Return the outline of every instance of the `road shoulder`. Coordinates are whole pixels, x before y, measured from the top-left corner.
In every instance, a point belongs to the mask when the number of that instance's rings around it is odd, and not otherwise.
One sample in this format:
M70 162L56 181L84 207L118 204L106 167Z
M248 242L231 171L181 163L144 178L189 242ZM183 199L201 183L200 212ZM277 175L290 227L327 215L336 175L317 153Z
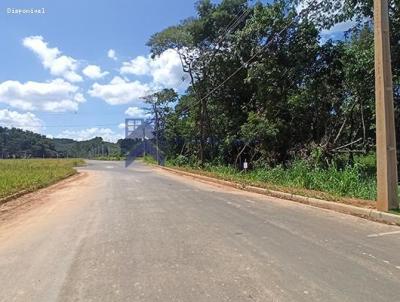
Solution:
M16 217L33 209L48 202L49 198L51 194L71 186L71 184L80 183L86 179L89 176L87 172L79 172L51 185L31 192L24 192L5 202L0 204L0 224L3 224L7 221L11 220Z
M202 175L168 167L160 167L163 171L181 176L182 177L188 177L194 180L216 185L220 185L258 194L264 195L277 198L283 201L288 201L300 203L311 206L350 215L355 216L374 221L387 224L400 226L400 215L382 212L373 209L354 206L337 202L302 196L290 193L281 192L237 183L235 182L223 180L216 178Z

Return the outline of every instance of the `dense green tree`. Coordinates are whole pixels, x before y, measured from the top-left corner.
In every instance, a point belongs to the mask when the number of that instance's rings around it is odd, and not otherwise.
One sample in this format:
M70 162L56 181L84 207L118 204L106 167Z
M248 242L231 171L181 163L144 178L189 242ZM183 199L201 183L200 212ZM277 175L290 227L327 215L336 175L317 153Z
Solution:
M329 165L335 159L344 158L351 162L354 153L366 153L373 150L375 140L373 26L371 22L373 1L351 0L340 1L328 0L319 1L307 0L299 1L279 0L266 4L259 2L252 6L247 1L225 0L218 5L205 0L197 2L197 16L189 18L152 36L148 44L155 57L167 49L173 48L180 54L183 70L190 76L190 85L185 95L181 96L164 117L163 133L165 137L165 148L170 157L182 155L191 159L196 158L202 163L206 161L218 161L224 163L237 163L246 158L261 164L284 164L296 157L315 159ZM398 3L391 0L390 17L392 29L393 70L395 87L395 102L399 103L399 71L400 67L399 18ZM328 29L337 23L351 20L356 22L353 28L347 32L344 39L321 42L321 29Z

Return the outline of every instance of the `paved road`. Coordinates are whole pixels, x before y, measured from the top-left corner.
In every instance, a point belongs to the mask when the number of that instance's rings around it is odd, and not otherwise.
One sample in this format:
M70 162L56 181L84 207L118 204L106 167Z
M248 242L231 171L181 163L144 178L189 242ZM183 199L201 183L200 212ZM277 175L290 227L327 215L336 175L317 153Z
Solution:
M3 211L0 217L0 301L224 301L400 301L400 228L375 223L349 216L226 188L213 186L157 171L138 163L126 170L121 163L107 162L92 162L82 170L85 175L47 191L36 194L15 210Z

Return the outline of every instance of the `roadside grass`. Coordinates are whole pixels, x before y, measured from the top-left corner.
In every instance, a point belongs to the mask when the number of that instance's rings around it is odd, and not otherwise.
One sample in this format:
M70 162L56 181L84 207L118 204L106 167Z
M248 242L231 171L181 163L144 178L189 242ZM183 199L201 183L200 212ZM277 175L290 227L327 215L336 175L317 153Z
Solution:
M376 179L370 166L363 163L357 163L353 166L345 166L340 168L334 167L330 167L326 169L318 168L309 165L304 161L295 161L290 167L258 168L246 172L240 171L233 167L207 165L201 169L198 167L192 167L188 165L178 165L172 161L168 163L169 166L204 175L235 182L240 184L253 186L311 197L319 198L327 200L339 201L369 207L374 205L376 198Z
M79 159L11 159L9 160L0 160L0 200L20 192L30 192L52 184L76 173L75 167L84 164L84 160Z
M389 212L396 215L400 215L400 210L399 209L397 210L390 210Z
M157 163L157 162L152 156L146 155L142 158L143 162L150 164L156 165Z
M106 161L121 161L125 159L123 156L115 155L110 156L112 155L108 156L101 156L94 158L93 159L93 160Z

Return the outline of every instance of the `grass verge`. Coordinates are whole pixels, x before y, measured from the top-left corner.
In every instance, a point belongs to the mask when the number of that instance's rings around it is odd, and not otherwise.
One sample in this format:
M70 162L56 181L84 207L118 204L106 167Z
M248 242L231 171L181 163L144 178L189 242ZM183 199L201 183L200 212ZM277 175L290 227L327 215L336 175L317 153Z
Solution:
M98 157L92 159L94 160L105 161L121 161L125 159L124 157L120 156L102 156Z
M157 162L152 156L146 155L142 158L143 162L150 164L156 165L157 163Z
M343 169L314 169L301 162L297 162L289 168L280 167L265 169L257 169L247 172L241 172L234 168L225 166L207 166L202 169L196 167L171 165L169 164L170 167L180 169L189 172L204 175L245 185L252 186L304 196L345 203L363 207L374 208L376 195L376 182L374 178L365 176L359 167L347 167Z
M14 160L0 160L0 200L21 192L30 192L45 187L76 173L74 167L85 164L83 160L77 159L16 159Z

